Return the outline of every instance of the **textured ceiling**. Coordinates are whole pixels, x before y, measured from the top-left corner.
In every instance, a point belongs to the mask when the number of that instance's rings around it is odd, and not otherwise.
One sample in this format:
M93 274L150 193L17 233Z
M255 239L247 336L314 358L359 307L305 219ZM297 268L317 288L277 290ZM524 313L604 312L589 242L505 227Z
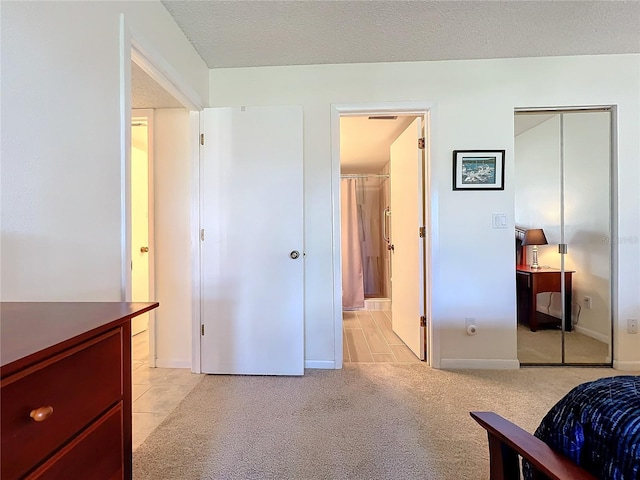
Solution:
M471 59L626 53L640 53L640 1L534 1L522 0L494 1L314 0L281 1L277 0L161 0L209 67L218 68L263 66ZM394 121L370 121L365 117L341 118L341 167L345 173L376 173L388 160L389 146L410 120L407 116ZM169 108L182 106L136 66L133 68L134 108ZM531 127L539 118L516 119L516 134Z
M330 0L284 1L206 0L201 1L163 0L165 6L210 68L253 66L438 60L627 53L640 53L640 1L537 1L519 0L497 1L405 1L401 0L369 1Z

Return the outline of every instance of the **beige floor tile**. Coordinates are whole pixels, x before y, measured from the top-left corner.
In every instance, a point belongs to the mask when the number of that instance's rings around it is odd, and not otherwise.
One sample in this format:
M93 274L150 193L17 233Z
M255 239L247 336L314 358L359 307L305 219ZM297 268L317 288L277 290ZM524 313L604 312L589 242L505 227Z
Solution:
M343 327L343 362L350 362L350 358L347 341L345 331Z
M139 398L133 402L133 412L140 413L168 413L172 411L189 392L193 389L194 385L163 385L152 386Z
M391 311L367 310L343 312L343 359L344 363L355 362L398 363L420 363L420 361L392 330Z
M153 384L162 383L165 377L175 369L157 368L150 368L148 365L144 365L139 368L135 369L132 373L133 380L132 383L135 384Z
M362 326L363 332L368 344L370 352L373 354L377 353L380 354L384 353L391 354L392 351L381 330L375 321L370 312L366 311L358 312L358 317Z
M390 353L391 354L381 354L373 353L372 355L375 363L397 363L397 361L394 355Z
M146 439L153 430L158 427L168 414L166 413L141 413L135 412L132 414L133 420L133 450L135 451Z
M373 358L370 352L362 329L345 329L345 332L351 360L351 362L373 362Z
M407 346L403 345L391 345L391 348L398 362L420 363L420 359L414 355L414 354Z
M173 369L167 373L167 374L162 380L162 384L183 385L194 385L198 383L204 376L200 374L194 374L188 369Z
M147 362L148 360L148 355L149 347L148 336L148 332L144 331L132 337L132 359Z
M393 332L390 318L386 314L385 312L379 311L372 311L371 313L384 338L389 345L404 345L401 339Z
M146 392L151 388L151 384L142 384L138 385L133 383L132 388L132 399L134 402L139 398Z
M132 371L145 365L146 365L146 363L138 360L132 360Z
M355 311L351 311L347 312L343 312L343 328L361 328L361 326L358 319L357 314Z

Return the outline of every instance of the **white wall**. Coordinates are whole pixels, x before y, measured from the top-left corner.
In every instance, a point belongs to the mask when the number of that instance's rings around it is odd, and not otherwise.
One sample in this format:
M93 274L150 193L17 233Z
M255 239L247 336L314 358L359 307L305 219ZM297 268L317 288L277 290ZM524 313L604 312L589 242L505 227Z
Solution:
M332 173L330 118L332 104L416 100L434 103L431 184L434 243L432 319L439 353L433 364L444 366L517 366L513 237L514 206L513 121L514 108L564 105L618 104L619 195L620 211L617 235L630 241L617 243L619 258L617 336L614 357L619 368L640 368L640 335L626 335L625 318L640 318L639 271L640 194L638 188L640 148L637 133L640 128L640 56L626 55L404 63L247 68L211 70L211 106L301 104L304 108L305 164L305 246L306 252L305 295L306 361L334 361L332 198ZM452 149L496 149L506 149L505 191L452 191ZM491 230L491 213L507 213L510 229ZM471 338L464 333L465 317L476 317L479 333Z
M161 306L156 312L156 367L191 367L191 304L192 286L190 228L190 193L191 187L190 168L191 134L189 112L184 109L156 109L154 113L154 174L155 254L155 297Z
M160 2L3 2L1 24L2 188L2 287L1 298L5 301L51 300L116 301L122 299L122 157L129 148L130 102L121 97L121 77L129 77L130 61L129 30L169 66L182 82L206 102L208 95L208 69ZM121 12L124 16L123 49L121 53ZM124 91L130 90L130 82L123 84Z

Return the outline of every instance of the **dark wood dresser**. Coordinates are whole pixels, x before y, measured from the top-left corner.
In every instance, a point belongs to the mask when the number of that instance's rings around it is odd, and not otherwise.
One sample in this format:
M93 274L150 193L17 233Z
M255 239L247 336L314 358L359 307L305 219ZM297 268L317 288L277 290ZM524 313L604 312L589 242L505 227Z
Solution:
M562 270L550 268L533 268L528 265L516 265L516 274L517 314L518 322L529 326L534 333L542 325L549 324L555 326L560 326L560 319L545 315L537 311L537 294L544 292L561 292ZM571 309L572 301L572 275L575 271L565 271L565 331L572 331Z
M9 303L0 303L1 382L0 401L1 430L0 477L4 480L23 478L36 479L132 479L131 318L158 307L158 303L95 302L51 303L29 302Z

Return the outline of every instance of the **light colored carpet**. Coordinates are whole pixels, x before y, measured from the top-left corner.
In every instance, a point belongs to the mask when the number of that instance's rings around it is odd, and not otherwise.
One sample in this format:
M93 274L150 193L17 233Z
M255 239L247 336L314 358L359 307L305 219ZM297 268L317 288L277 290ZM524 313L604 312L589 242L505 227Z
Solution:
M610 369L533 368L510 371L452 371L434 370L423 364L368 364L348 366L342 370L307 370L304 377L206 376L134 453L134 479L406 479L471 480L488 478L488 450L485 431L469 417L469 411L495 411L531 432L536 428L546 411L569 390L580 383L617 373Z
M533 333L529 327L519 324L517 330L518 358L521 363L562 363L561 352L562 348L561 331L554 329L541 329ZM610 362L609 349L607 344L575 331L565 332L565 363L606 363Z

